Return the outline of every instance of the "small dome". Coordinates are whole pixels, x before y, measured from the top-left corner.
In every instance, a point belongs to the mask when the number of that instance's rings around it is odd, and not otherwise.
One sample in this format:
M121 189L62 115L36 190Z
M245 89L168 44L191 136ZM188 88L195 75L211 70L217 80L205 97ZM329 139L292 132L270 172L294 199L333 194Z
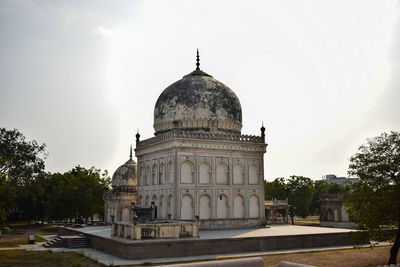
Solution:
M132 191L136 189L137 185L137 166L135 161L131 158L128 161L119 167L117 169L114 173L112 177L112 185L113 191Z
M157 100L154 111L154 127L156 135L170 130L174 128L178 128L192 131L196 130L225 132L232 133L240 133L242 126L242 113L240 101L233 91L229 87L197 68L195 71L185 76L180 80L172 84L163 91Z

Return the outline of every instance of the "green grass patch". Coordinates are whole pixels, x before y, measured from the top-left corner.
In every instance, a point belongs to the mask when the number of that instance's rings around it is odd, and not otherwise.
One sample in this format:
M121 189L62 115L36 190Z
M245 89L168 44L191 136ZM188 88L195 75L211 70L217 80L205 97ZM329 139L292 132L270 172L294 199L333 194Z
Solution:
M4 241L2 240L0 243L0 248L17 247L20 245L27 245L28 243L28 238L26 234L26 237L12 240ZM47 240L41 236L35 235L35 243L40 242L46 242Z
M80 254L75 252L67 252L53 253L50 251L37 251L15 250L6 250L4 251L0 251L0 264L21 265L27 264L31 265L42 266L92 266L90 267L105 266Z

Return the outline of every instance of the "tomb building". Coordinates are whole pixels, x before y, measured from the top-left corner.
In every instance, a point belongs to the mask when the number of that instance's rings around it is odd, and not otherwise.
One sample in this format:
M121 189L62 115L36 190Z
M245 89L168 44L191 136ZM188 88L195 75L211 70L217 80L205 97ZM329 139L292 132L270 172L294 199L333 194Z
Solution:
M157 219L190 220L199 219L201 229L221 229L257 227L265 224L264 207L264 164L263 158L267 145L265 141L265 128L261 127L261 136L242 135L241 131L242 127L242 109L239 99L230 88L200 69L199 56L197 52L197 61L195 70L169 86L159 96L154 109L154 137L140 141L139 132L136 136L137 178L137 206L142 207L149 207L153 201L157 208Z
M106 192L103 197L104 201L104 212L105 210L104 219L105 223L109 224L115 221L127 221L131 220L131 208L132 202L136 202L137 180L137 166L136 162L132 158L132 146L130 152L130 157L128 161L116 169L112 177L112 188L111 192Z

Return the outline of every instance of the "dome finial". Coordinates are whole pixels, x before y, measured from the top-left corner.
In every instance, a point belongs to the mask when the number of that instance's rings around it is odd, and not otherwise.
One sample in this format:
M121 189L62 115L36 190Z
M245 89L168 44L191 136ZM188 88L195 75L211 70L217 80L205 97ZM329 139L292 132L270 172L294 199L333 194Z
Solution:
M200 64L199 51L197 47L197 51L196 64L196 70L200 70L199 65L200 67Z
M264 124L262 121L262 126L260 130L261 130L261 137L265 143L265 129Z
M130 158L132 161L132 144L130 147Z

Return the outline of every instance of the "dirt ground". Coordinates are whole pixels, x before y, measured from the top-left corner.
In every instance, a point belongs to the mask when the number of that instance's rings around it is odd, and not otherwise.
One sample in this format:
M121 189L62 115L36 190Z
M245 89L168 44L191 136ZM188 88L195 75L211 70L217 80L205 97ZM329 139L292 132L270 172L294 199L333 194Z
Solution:
M383 265L388 263L390 246L386 246L385 247L365 248L344 249L340 250L313 252L295 253L263 256L265 267L276 266L282 261L286 261L317 266L344 267L362 267ZM400 262L400 255L398 255L398 262Z
M28 225L24 223L22 224L9 224L10 231L6 233L2 232L4 233L0 236L0 247L9 246L6 244L17 244L27 240L28 234L33 234L37 236L44 235L51 235L56 234L57 230L57 224L53 224L37 225L34 224Z

